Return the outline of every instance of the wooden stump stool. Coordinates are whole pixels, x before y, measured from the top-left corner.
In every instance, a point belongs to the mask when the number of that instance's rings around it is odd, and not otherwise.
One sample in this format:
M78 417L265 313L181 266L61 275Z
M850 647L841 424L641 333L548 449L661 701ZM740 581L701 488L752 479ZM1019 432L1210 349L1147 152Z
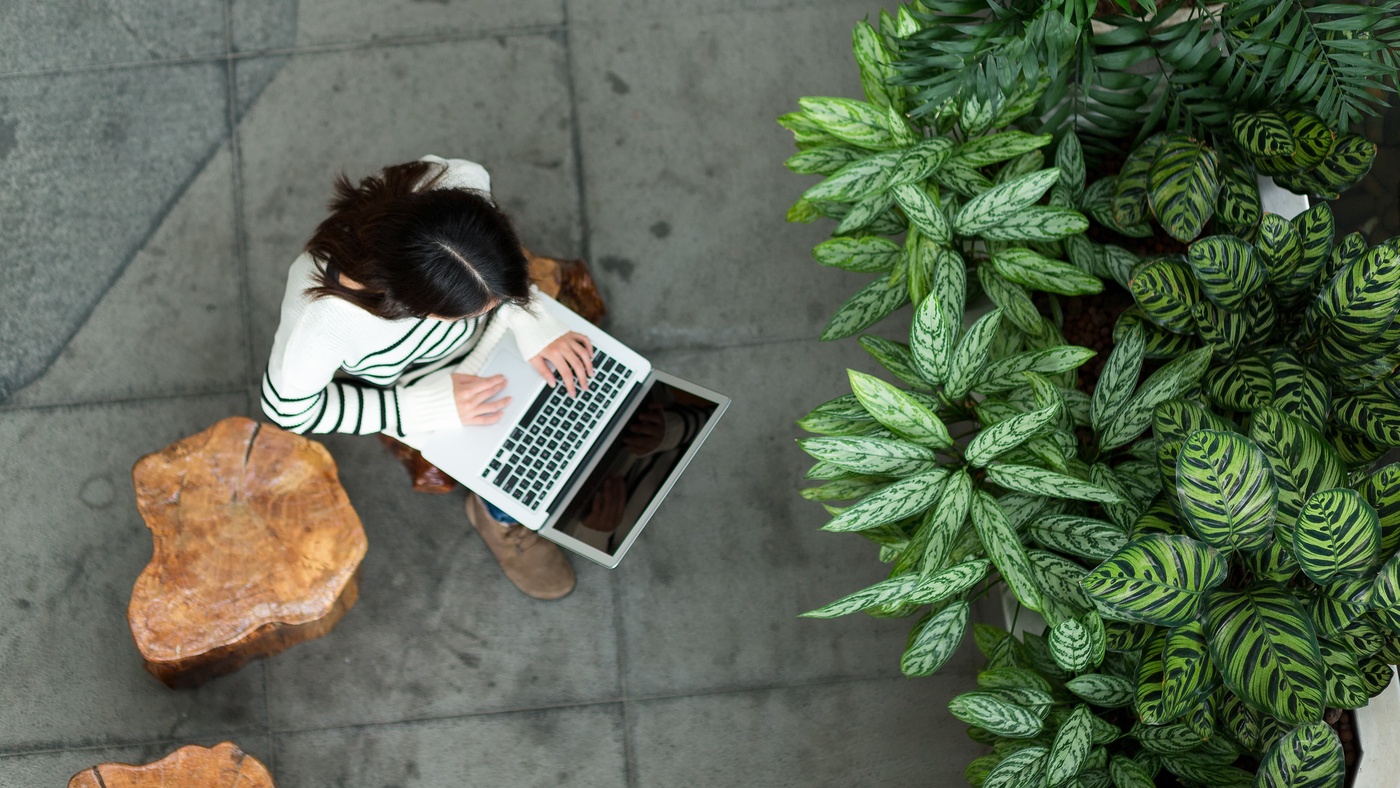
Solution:
M68 788L169 788L174 786L192 788L274 788L272 777L264 765L232 743L224 742L212 748L189 745L179 749L159 761L140 766L114 763L102 764L79 772L70 779Z
M147 669L170 687L188 687L235 670L255 658L275 654L295 644L327 634L357 600L357 571L368 546L362 526L339 482L334 461L320 443L241 417L224 419L204 431L140 459L132 470L138 508L154 538L153 558L136 580L128 610L128 622Z

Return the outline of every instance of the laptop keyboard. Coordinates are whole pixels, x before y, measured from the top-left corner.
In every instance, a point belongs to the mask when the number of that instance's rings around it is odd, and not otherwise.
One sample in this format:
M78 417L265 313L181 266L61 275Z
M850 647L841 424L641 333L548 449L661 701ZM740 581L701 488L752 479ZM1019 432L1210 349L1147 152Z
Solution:
M570 398L559 374L555 373L556 384L538 397L508 437L482 474L531 510L538 510L574 456L586 448L584 442L633 376L633 372L600 350L595 350L593 361L595 374L577 397Z

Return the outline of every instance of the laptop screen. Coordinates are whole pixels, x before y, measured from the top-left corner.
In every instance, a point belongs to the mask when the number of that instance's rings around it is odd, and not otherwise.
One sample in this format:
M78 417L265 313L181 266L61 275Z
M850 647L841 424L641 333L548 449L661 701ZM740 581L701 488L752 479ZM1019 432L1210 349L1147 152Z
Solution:
M718 404L658 379L654 383L623 429L618 439L609 447L552 528L611 556L626 543L627 538L717 409Z

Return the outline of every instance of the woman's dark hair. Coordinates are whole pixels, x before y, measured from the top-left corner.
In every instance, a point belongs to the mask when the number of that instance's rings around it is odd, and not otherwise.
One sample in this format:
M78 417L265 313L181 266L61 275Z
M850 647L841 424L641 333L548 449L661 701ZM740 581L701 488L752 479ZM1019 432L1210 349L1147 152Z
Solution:
M385 168L379 176L366 177L355 187L343 174L337 179L329 217L320 224L305 248L317 263L314 286L305 291L313 298L331 296L346 300L381 318L428 317L459 318L482 313L496 301L524 305L530 299L528 265L510 221L485 195L468 189L433 188L447 170L436 163L417 161ZM355 290L341 282L341 274L363 287Z

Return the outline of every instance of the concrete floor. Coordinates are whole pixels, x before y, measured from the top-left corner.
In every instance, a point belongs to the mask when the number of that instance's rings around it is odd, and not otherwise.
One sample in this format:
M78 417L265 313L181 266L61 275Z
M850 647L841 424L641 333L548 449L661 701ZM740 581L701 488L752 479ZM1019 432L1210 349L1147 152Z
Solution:
M0 534L0 786L62 786L75 771L105 761L152 761L182 744L231 740L266 763L281 786L815 786L954 785L978 750L944 709L947 699L971 687L980 658L967 648L936 678L905 681L897 671L908 620L801 621L796 615L877 580L885 571L864 539L821 533L822 510L796 496L806 459L792 444L795 417L844 389L845 367L871 368L855 342L818 346L821 325L864 278L815 266L807 252L830 227L785 225L782 214L809 182L782 169L790 138L772 121L804 95L859 95L849 44L853 21L875 10L871 0L512 0L49 0L0 6ZM171 692L143 672L123 615L133 581L150 556L151 540L135 509L128 472L135 459L230 414L256 414L255 386L269 348L286 269L321 216L335 174L356 176L428 153L475 158L491 170L497 194L534 250L590 259L613 312L609 329L666 369L733 396L732 410L618 571L578 562L578 591L559 603L532 602L510 587L462 515L462 497L413 495L397 463L371 438L326 438L370 538L360 602L332 634L192 691Z

